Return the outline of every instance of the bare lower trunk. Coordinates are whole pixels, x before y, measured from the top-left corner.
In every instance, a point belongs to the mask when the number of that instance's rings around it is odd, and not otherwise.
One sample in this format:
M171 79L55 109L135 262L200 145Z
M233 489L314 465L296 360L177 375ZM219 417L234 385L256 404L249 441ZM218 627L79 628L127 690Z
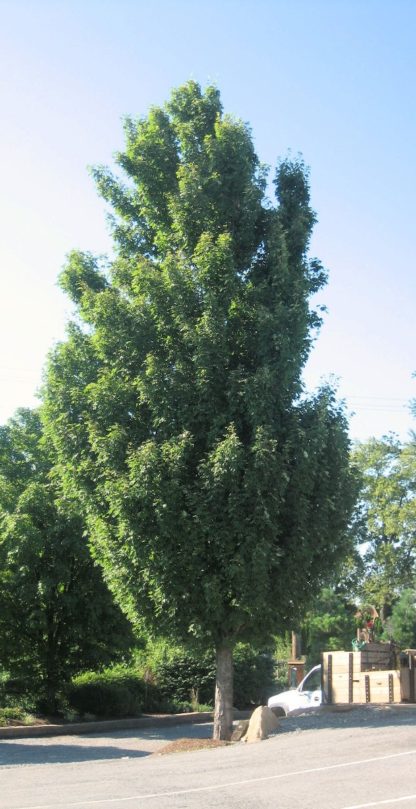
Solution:
M216 648L216 679L214 723L213 738L219 740L227 740L231 739L233 718L233 665L232 646L223 643Z

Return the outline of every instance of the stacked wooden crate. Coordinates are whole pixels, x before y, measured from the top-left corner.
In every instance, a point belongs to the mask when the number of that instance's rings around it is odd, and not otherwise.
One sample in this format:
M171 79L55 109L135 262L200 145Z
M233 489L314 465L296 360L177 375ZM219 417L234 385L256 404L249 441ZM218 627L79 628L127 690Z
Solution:
M387 703L398 702L402 701L401 677L394 649L390 644L368 643L362 650L354 652L323 652L322 667L322 678L324 701L328 703Z
M412 702L416 702L416 650L412 649L405 649L400 655L400 665L401 685L402 701Z

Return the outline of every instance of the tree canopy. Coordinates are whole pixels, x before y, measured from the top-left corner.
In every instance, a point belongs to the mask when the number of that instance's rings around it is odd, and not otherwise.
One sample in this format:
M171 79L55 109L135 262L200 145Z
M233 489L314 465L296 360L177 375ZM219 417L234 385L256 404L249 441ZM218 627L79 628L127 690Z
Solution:
M416 444L413 438L407 443L401 443L395 435L391 434L381 439L372 438L354 448L353 460L360 473L362 482L359 503L360 519L356 522L361 524L361 542L365 542L364 549L365 574L361 586L362 599L374 604L385 618L403 590L415 587L416 539Z
M399 598L396 602L393 607L391 616L388 622L388 633L393 640L403 649L410 648L414 649L416 646L416 589L406 588L401 593Z
M39 412L21 409L0 431L0 662L20 684L20 688L36 694L39 703L51 711L55 711L57 694L73 673L108 662L127 652L133 641L131 628L112 598L102 578L100 569L93 565L84 534L85 527L80 515L62 499L58 480L54 479L51 449L43 440Z
M193 638L216 647L218 660L216 734L227 735L230 726L232 649L237 640L259 640L294 621L315 588L319 588L347 550L346 528L355 495L348 460L349 444L345 417L329 387L305 397L300 376L321 319L309 301L327 280L320 261L306 258L315 216L310 206L308 173L301 159L280 161L274 177L276 204L265 197L266 173L255 153L249 127L223 113L218 90L191 82L174 91L165 107L151 109L147 117L125 122L126 147L117 157L124 181L101 166L93 171L100 192L111 207L115 257L105 262L85 253L72 252L60 280L76 307L77 319L70 327L67 340L51 355L45 393L48 434L53 441L67 492L77 495L87 519L93 551L116 598L132 621L185 640Z

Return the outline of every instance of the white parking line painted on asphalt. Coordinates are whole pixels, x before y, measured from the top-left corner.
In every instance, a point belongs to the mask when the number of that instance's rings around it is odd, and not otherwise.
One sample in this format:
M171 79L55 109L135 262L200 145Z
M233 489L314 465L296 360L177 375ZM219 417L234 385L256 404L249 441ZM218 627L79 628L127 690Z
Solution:
M342 809L368 809L371 807L375 807L389 805L416 799L416 794L412 794L414 795L410 795L397 798L384 799L380 801L372 802L369 803L352 805L347 807L342 807Z
M395 759L416 754L416 749L375 757L307 769L293 771L262 777L205 786L165 792L138 794L125 797L94 799L71 802L60 804L46 804L16 807L16 809L69 809L73 807L78 807L98 805L108 805L114 803L126 803L130 801L141 801L159 798L174 797L206 792L218 791L224 789L271 781L323 772ZM382 805L383 801L378 804L363 804L358 807L345 807L342 809L360 809L377 805Z

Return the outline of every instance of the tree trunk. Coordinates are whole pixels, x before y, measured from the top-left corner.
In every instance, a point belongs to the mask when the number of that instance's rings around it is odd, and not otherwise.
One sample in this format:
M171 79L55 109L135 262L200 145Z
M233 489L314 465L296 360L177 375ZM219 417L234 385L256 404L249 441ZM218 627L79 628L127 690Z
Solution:
M55 715L57 711L57 696L59 680L60 680L59 673L60 666L59 655L59 645L57 641L57 631L55 623L56 618L53 609L47 611L46 620L47 618L47 626L46 649L44 672L44 695L47 713L51 715Z
M232 732L233 716L233 653L232 646L222 642L216 649L216 679L214 723L213 738L219 740L230 740Z

